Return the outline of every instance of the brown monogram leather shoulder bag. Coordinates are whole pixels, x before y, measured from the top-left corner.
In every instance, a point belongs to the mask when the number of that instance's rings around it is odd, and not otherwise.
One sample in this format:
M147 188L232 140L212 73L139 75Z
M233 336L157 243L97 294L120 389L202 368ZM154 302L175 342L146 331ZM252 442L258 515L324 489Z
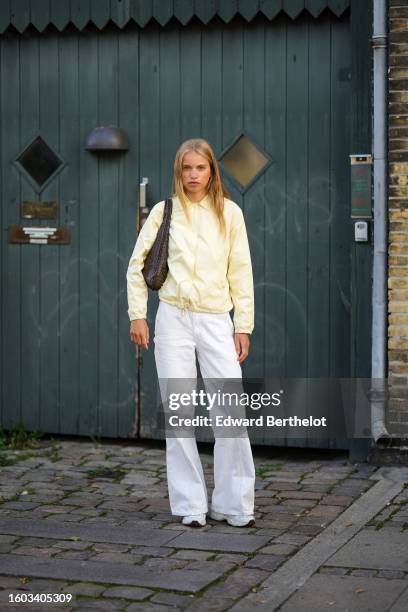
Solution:
M153 290L159 290L163 284L168 274L168 255L169 233L172 211L172 197L165 200L163 219L154 242L149 252L146 257L142 271L143 276L148 287Z

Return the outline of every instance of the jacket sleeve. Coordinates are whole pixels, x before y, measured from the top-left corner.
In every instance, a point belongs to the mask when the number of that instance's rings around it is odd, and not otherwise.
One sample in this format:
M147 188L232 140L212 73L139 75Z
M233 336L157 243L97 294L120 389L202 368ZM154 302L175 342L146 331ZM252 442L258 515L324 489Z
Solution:
M130 321L137 319L145 319L147 314L147 309L148 289L142 273L145 259L157 235L158 230L163 220L164 206L164 200L154 205L140 231L129 262L126 276L127 282L128 313Z
M246 333L251 334L254 327L254 294L252 268L250 252L244 217L241 209L237 206L232 219L230 239L230 247L227 276L230 289L230 293L234 308L234 327L236 333Z

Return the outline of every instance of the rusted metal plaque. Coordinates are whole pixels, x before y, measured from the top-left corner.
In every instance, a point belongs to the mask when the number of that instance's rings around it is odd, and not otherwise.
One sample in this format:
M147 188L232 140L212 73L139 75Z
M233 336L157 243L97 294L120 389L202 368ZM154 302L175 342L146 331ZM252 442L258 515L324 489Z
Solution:
M63 227L57 228L42 226L20 226L14 225L9 227L9 243L26 244L64 245L70 243L70 233L68 229Z
M21 205L21 214L22 218L31 219L37 218L40 219L57 219L57 202L53 201L46 202L28 201L24 201Z

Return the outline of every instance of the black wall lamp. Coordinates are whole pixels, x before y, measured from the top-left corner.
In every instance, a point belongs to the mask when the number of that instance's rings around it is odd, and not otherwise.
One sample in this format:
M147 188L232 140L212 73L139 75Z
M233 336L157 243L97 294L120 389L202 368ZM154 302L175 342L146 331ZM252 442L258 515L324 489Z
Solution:
M128 139L125 133L122 129L115 126L101 126L93 129L91 133L88 135L85 148L90 151L125 151L129 149L129 144Z

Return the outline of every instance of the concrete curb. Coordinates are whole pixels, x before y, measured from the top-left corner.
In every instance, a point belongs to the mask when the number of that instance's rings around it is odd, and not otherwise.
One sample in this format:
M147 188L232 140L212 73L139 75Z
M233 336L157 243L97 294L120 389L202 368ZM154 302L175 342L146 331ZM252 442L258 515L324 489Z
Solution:
M381 468L371 479L379 481L357 500L320 534L286 562L266 580L261 584L257 592L249 594L231 608L235 612L246 612L252 608L273 612L280 606L296 591L335 553L350 540L393 498L400 493L404 481L408 480L408 468Z

